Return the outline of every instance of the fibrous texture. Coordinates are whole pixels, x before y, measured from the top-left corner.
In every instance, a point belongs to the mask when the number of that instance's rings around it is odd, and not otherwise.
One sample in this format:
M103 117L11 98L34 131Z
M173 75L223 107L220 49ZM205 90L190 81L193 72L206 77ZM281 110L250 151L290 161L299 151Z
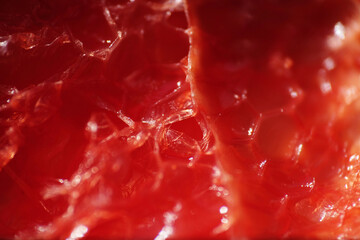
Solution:
M37 239L175 239L298 238L360 238L360 187L358 182L360 167L360 80L359 62L360 46L359 2L352 0L303 1L262 0L258 1L242 0L71 0L12 0L0 4L0 191L0 238Z

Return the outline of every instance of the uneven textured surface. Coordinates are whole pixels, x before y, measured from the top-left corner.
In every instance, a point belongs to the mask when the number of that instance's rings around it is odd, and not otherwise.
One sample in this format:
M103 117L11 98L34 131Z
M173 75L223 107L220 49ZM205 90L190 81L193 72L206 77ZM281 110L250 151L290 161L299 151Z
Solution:
M215 136L217 157L227 174L227 183L230 193L230 216L235 236L270 237L353 238L359 238L358 216L360 195L358 183L359 175L359 75L359 7L356 1L262 1L255 4L248 1L209 1L187 1L191 28L191 80L199 110L205 114L207 121Z
M360 45L359 2L349 0L315 0L303 1L259 0L102 0L52 0L2 1L0 9L0 190L0 238L37 239L181 239L216 238L220 239L253 238L360 238L360 197L359 176L360 132L359 63Z

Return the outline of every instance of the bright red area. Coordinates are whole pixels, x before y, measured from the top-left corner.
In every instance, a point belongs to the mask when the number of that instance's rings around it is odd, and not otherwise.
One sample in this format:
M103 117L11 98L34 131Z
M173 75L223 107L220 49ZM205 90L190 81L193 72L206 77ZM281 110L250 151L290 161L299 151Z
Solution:
M0 5L0 194L0 238L47 239L140 239L259 238L359 238L359 204L360 108L359 59L359 3L354 0L302 1L193 0L182 1L160 0L108 0L104 1L82 0L25 1L13 0Z
M247 236L256 238L281 237L319 238L358 237L359 231L353 216L357 212L359 198L358 173L359 155L358 130L353 121L357 121L358 103L358 85L352 79L360 73L357 58L359 52L358 31L354 24L359 14L358 2L352 1L261 1L257 2L229 0L190 1L186 3L193 32L190 37L192 43L190 54L192 61L190 76L200 112L207 116L208 122L215 136L217 156L225 171L230 174L226 184L234 201L230 205L229 212L233 214L232 230L236 236ZM346 91L355 91L353 95Z

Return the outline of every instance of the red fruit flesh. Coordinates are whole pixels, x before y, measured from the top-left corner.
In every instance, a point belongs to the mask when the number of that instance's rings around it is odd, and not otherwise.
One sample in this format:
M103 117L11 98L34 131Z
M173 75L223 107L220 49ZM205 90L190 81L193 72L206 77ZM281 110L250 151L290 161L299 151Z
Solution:
M353 114L359 111L352 104L357 101L357 92L348 103L345 99L349 87L355 91L359 87L348 83L359 71L357 64L358 44L357 40L358 31L353 22L358 16L358 3L353 1L299 2L262 1L258 3L228 0L224 1L187 1L191 30L191 80L200 112L207 116L208 123L215 136L216 155L228 176L226 185L230 192L230 218L232 231L235 236L266 237L307 237L314 238L359 237L356 223L344 220L355 214L358 202L358 190L354 162L358 162L357 136ZM344 137L344 132L353 132L352 137ZM344 124L344 117L353 119Z
M359 92L359 3L351 0L299 1L188 0L184 1L161 0L53 1L16 1L4 3L0 11L0 179L0 238L41 239L169 239L298 238L359 238L360 234L358 213L360 195L358 183L360 146L358 120L360 115Z

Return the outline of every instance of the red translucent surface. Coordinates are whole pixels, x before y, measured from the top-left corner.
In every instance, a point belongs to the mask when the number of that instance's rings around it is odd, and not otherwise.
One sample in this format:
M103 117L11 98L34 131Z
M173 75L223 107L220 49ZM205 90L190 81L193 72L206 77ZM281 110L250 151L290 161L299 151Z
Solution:
M242 238L360 238L359 198L360 144L359 61L360 45L359 4L356 0L300 1L193 0L183 1L168 0L46 1L35 0L27 1L14 0L3 3L0 9L0 162L0 238L41 239L193 239L204 238L223 239Z

